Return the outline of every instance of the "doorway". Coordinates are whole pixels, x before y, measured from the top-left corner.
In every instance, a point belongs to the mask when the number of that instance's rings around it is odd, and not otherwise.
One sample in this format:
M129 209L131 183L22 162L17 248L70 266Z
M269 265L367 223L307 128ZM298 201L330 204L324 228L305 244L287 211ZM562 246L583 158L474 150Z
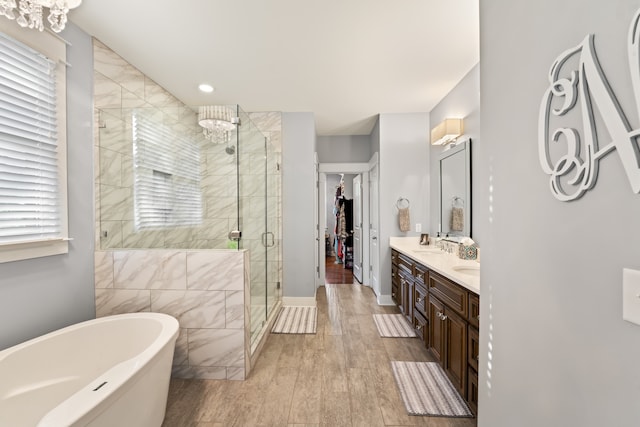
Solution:
M324 230L325 240L325 284L349 284L354 283L354 271L356 264L354 257L355 247L355 229L361 225L356 222L356 211L361 211L361 205L356 206L354 195L354 184L360 175L343 173L335 174L327 173L326 178L326 184L321 191L325 191L326 226Z
M368 225L369 208L368 204L369 194L369 164L320 164L318 180L318 202L319 218L318 229L324 237L318 245L320 256L318 281L317 286L321 286L325 284L358 283L368 286L369 247L362 242L368 242L368 227L363 225ZM352 221L346 231L349 236L349 241L340 252L342 242L336 239L336 200L337 188L342 180L345 189L340 191L340 195L350 201ZM355 279L354 273L358 274Z

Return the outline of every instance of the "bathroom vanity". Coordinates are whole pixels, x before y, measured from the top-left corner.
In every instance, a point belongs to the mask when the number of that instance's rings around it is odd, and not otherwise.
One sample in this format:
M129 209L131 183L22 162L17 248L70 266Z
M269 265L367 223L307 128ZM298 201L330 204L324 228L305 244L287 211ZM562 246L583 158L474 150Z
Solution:
M431 245L422 246L416 237L392 237L389 242L392 249L392 297L405 317L413 326L426 347L442 366L447 375L462 397L466 399L474 413L477 413L479 342L479 323L480 265L474 260L464 260Z

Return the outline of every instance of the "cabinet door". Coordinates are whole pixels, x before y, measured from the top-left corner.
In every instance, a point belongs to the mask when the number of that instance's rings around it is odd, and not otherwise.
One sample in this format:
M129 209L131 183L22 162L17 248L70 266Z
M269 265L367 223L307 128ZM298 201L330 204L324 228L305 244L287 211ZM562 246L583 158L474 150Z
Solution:
M468 362L469 366L473 368L476 372L478 371L479 351L479 333L477 329L469 325L468 334Z
M392 300L397 304L395 305L400 305L401 293L400 287L399 285L400 281L399 280L398 269L397 265L393 264L392 265L391 283L392 285Z
M444 315L444 304L432 295L429 295L429 314L428 319L429 341L429 350L439 363L443 365L444 345L444 328L445 324L442 318Z
M463 397L466 392L467 358L467 322L461 317L453 311L445 308L445 314L443 318L445 325L444 365L443 367L448 376Z
M472 412L477 415L478 411L478 373L469 367L468 372L468 376L467 395L466 399Z
M413 280L412 276L409 276L400 271L399 270L400 282L401 299L399 307L401 311L410 323L413 323Z
M416 311L421 313L420 314L425 317L428 317L428 295L426 290L423 285L422 286L417 280L414 284L414 316Z

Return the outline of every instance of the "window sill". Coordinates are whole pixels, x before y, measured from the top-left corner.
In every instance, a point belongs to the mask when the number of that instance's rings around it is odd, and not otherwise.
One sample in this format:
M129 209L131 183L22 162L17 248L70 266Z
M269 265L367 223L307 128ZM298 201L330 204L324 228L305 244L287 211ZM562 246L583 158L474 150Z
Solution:
M0 263L10 262L56 255L64 254L68 253L68 238L60 238L62 239L57 239L10 244L0 246Z

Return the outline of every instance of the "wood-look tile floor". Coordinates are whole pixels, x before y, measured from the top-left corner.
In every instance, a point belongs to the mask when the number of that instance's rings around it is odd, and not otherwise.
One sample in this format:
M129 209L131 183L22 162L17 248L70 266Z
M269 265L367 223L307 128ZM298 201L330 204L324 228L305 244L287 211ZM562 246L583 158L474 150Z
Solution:
M443 427L476 427L476 419L465 419L411 416L407 415L392 374L390 360L421 361L433 360L419 339L413 338L379 338L372 316L375 313L396 313L398 308L378 306L370 288L355 284L327 285L317 290L318 322L317 333L304 335L278 334L270 335L253 370L246 381L194 380L172 379L170 388L164 427L279 426L416 426Z

